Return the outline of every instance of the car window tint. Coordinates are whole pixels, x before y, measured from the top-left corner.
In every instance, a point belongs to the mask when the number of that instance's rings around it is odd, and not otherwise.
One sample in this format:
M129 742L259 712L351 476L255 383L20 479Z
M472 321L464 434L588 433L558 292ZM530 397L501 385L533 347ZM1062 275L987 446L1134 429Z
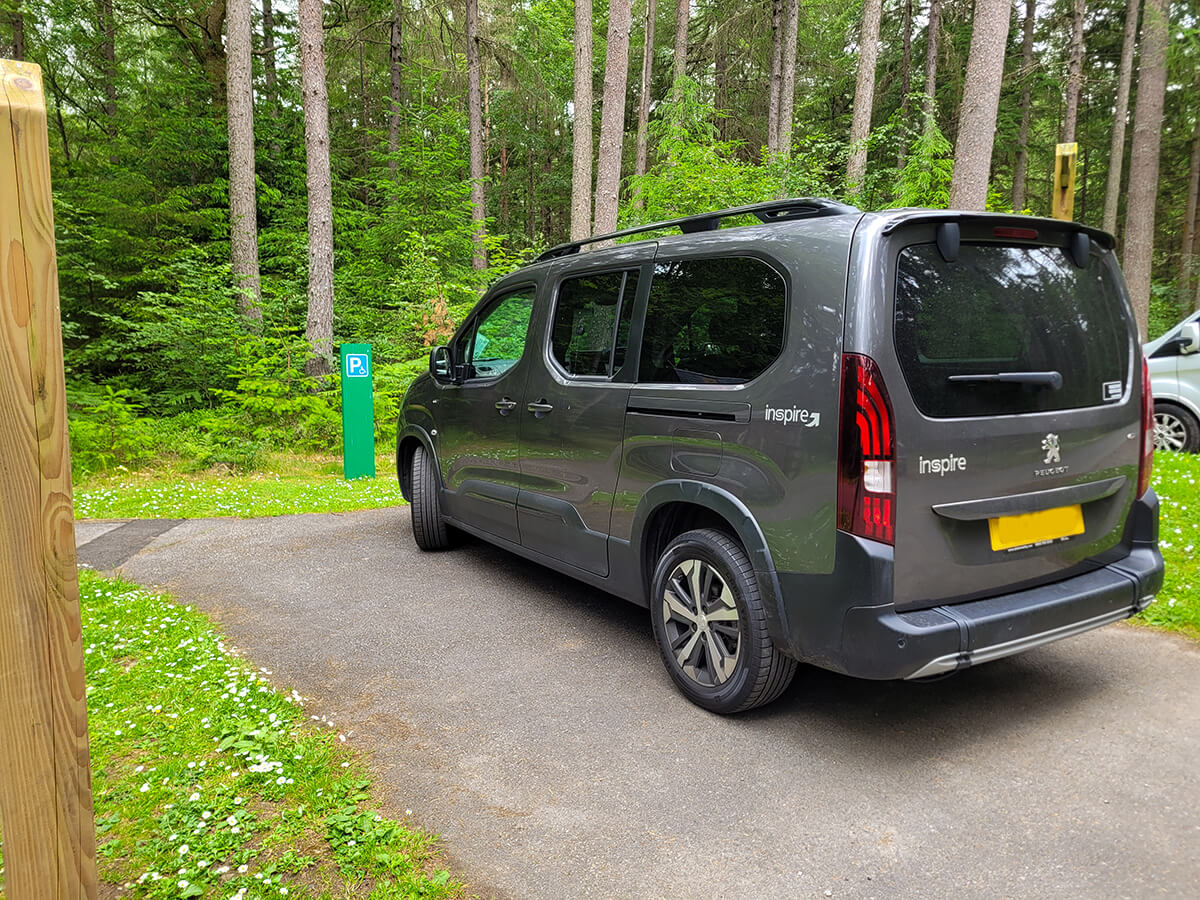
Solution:
M1085 268L1076 266L1059 247L963 242L957 260L947 263L933 243L907 246L899 252L895 292L895 342L903 371L917 407L928 416L944 417L1010 414L1094 406L1120 397L1130 368L1130 333L1114 263L1093 254ZM1064 380L1060 389L1033 389L1019 382L950 381L950 376L1057 370Z
M638 380L642 382L691 383L743 383L760 375L779 355L784 344L785 316L785 285L781 275L761 260L743 257L665 261L656 264L649 294Z
M566 373L576 376L608 377L620 369L626 352L633 299L636 293L637 271L590 275L564 280L559 288L552 329L551 346L553 356Z
M503 296L483 313L465 338L466 352L462 357L467 364L467 378L489 378L501 375L515 364L522 355L529 326L534 298L534 287L526 287Z

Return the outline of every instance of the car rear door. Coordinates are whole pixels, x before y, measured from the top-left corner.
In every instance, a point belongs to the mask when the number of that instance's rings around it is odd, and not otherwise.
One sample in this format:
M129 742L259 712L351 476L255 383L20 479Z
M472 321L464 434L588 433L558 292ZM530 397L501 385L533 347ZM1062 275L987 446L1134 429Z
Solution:
M607 575L609 522L619 469L625 413L633 376L627 352L634 304L648 279L655 243L567 260L557 266L551 279L553 296L544 326L530 351L531 363L521 406L520 466L523 484L516 503L522 545L595 574Z
M878 360L894 406L896 451L895 604L899 609L915 609L1050 581L1122 556L1126 519L1135 496L1141 456L1141 361L1125 286L1111 249L1068 223L980 216L946 227L925 221L901 226L876 238L883 280L873 276L860 285L858 301L876 309L874 315L855 310L852 340Z

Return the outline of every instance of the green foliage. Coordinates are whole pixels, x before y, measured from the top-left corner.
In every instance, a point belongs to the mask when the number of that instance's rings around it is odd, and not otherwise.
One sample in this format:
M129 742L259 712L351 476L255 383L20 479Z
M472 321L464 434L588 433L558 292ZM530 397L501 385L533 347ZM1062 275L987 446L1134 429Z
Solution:
M925 125L911 141L903 168L899 172L894 199L889 205L895 207L926 207L944 209L949 206L949 193L953 167L952 147L933 119L928 119Z
M234 389L215 389L214 394L224 402L228 416L213 417L211 427L235 437L244 435L255 441L272 446L288 445L301 450L340 449L340 381L336 375L320 387L297 367L309 355L303 341L248 335L241 338L236 347L237 357L230 370Z
M702 99L698 85L686 77L677 82L675 95L659 104L657 118L649 124L650 135L656 146L657 163L644 177L631 179L628 194L640 198L643 207L639 210L631 200L622 207L621 220L624 225L640 224L757 202L779 195L783 185L777 170L738 159L743 146L738 142L718 140L713 106Z
M1164 581L1156 602L1138 616L1141 621L1200 639L1200 556L1196 551L1200 544L1200 524L1194 512L1200 506L1200 455L1168 452L1155 452L1152 486L1160 499L1160 546L1166 565Z
M119 466L136 466L153 456L154 442L152 426L147 420L137 417L141 406L135 401L131 391L106 385L98 392L91 392L92 399L85 405L80 413L72 415L69 427L72 461L76 471L82 473Z
M1190 309L1190 298L1180 296L1174 286L1168 283L1152 283L1149 311L1147 339L1151 340L1163 334L1181 320Z

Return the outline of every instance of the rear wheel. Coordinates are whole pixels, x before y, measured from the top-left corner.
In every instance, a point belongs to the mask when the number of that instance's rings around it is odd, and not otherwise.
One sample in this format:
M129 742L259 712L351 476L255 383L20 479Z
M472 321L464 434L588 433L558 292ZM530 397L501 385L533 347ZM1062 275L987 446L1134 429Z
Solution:
M1166 403L1156 403L1154 407L1154 441L1156 450L1168 450L1186 452L1196 452L1200 447L1200 427L1195 416L1181 407Z
M440 507L440 485L435 467L424 446L417 446L412 459L412 500L410 506L414 539L419 548L424 551L444 550L451 546L450 529L442 519Z
M652 581L651 606L653 629L666 669L685 696L701 707L722 714L741 712L774 700L790 684L798 663L778 651L768 634L764 609L752 566L742 546L714 529L699 529L682 534L669 545L660 558Z

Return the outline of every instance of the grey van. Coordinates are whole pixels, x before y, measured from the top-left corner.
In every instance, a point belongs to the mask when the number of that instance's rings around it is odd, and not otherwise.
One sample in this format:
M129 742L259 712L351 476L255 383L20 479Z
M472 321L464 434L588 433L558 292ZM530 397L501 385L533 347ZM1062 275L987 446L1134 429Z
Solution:
M1111 235L1077 224L1009 215L907 209L869 214L829 200L797 199L716 212L558 246L496 283L409 389L398 420L397 468L419 547L441 551L464 531L648 608L666 670L686 697L709 710L727 714L767 703L787 688L799 661L869 679L926 679L1015 653L1128 617L1148 605L1162 584L1157 498L1149 486L1154 441L1148 377ZM638 233L652 238L611 245Z
M1154 433L1156 449L1189 452L1200 451L1200 311L1189 316L1155 340L1148 343L1144 349L1148 362L1154 401Z

